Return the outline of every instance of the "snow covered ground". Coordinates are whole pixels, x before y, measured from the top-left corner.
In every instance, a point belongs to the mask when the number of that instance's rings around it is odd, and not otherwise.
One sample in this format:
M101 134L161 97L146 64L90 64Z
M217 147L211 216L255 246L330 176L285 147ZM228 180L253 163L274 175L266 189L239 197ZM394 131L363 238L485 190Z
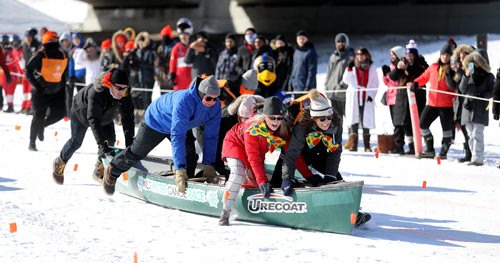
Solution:
M495 262L500 255L500 211L495 209L500 201L500 170L495 167L500 161L499 124L492 120L485 131L486 151L486 164L481 167L470 167L454 161L462 156L463 138L459 132L449 154L450 160L442 161L439 166L435 160L423 160L387 155L376 158L373 153L343 152L340 170L346 180L363 180L365 184L362 201L362 210L371 213L373 218L367 225L346 235L307 231L235 221L228 227L217 226L218 219L164 208L143 202L118 193L111 197L106 196L101 187L91 179L97 148L90 131L84 143L67 165L65 182L63 186L56 185L51 178L52 163L70 134L69 123L62 121L46 129L44 142L37 142L39 152L28 152L30 116L0 113L0 262L134 262L134 254L138 262L401 262ZM374 59L379 65L387 61L387 50L397 44L388 37L367 42L374 54ZM435 61L444 38L417 42L429 62ZM500 54L500 39L490 35L489 52L492 68L497 70ZM153 151L153 155L170 155L170 145L166 141ZM322 55L318 83L323 83L326 59ZM438 143L441 139L440 125L437 121L431 128ZM471 37L458 37L456 42L472 44L475 40ZM121 127L117 127L119 146L123 146L124 141ZM18 86L16 97L16 110L19 110L20 90ZM361 39L352 38L353 46L363 43ZM10 233L11 223L16 223L17 231ZM318 46L326 50L329 43ZM408 39L401 37L402 46ZM376 139L372 135L372 146ZM422 187L425 180L427 187Z

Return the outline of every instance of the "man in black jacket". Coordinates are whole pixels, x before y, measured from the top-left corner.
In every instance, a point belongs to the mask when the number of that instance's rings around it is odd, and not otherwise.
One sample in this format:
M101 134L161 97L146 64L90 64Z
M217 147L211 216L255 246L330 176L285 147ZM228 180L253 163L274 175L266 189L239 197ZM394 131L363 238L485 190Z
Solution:
M53 178L57 184L63 184L64 180L64 169L66 164L76 150L80 148L85 136L86 130L90 127L94 135L98 148L98 158L93 176L98 182L102 181L104 169L101 159L107 154L113 155L113 150L108 146L113 146L116 138L113 119L120 113L122 117L122 122L125 138L125 143L127 147L132 143L135 131L134 126L133 104L131 99L128 95L129 91L127 72L121 69L113 69L105 72L91 84L80 90L74 98L70 115L71 123L71 137L66 143L62 149L59 156L54 160L53 167Z
M58 36L56 32L49 31L44 34L42 41L42 47L34 54L26 65L25 74L32 86L32 103L33 117L30 129L30 136L29 151L38 151L35 144L37 136L41 142L44 138L44 128L61 120L65 115L65 88L67 76L68 64L68 59L66 54L61 48L58 41ZM50 113L46 114L49 108Z

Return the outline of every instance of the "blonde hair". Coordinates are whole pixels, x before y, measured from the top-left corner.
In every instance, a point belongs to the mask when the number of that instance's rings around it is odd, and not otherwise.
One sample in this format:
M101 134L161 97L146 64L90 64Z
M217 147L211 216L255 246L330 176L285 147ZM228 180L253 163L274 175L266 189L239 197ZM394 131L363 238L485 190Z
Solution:
M285 139L289 137L290 131L287 121L284 119L282 120L281 121L280 126L277 132L277 136L281 137L279 138ZM259 123L264 122L265 124L265 115L257 114L259 115L256 115L251 118L250 119L252 123L252 126Z

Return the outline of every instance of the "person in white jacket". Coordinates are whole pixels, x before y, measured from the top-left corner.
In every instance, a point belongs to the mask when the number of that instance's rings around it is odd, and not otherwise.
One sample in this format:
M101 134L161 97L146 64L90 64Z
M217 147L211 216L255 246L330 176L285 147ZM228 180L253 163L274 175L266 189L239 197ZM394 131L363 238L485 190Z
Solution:
M85 43L82 49L80 49L84 52L75 52L73 55L75 61L79 61L80 64L84 66L85 70L85 85L88 85L94 82L101 72L101 65L100 54L96 42L91 38L87 38Z
M349 135L350 151L357 151L358 131L360 124L363 130L363 138L364 148L367 152L371 151L370 142L370 129L375 128L374 100L376 95L379 84L378 76L375 65L374 65L369 52L366 48L358 48L355 53L356 55L354 60L350 61L343 75L342 79L348 86L346 93L346 124L351 127L351 134Z

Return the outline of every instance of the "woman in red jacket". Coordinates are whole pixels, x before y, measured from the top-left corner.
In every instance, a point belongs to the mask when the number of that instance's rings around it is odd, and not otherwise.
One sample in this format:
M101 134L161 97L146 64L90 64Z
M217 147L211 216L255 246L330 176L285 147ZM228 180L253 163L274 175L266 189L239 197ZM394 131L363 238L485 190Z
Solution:
M429 128L436 118L440 118L443 133L442 146L439 155L440 159L446 159L448 151L451 145L454 113L453 110L453 103L455 95L444 94L436 91L442 91L455 93L456 91L448 87L446 80L446 75L450 69L450 59L452 52L452 48L447 42L440 51L440 59L429 67L419 77L415 79L411 89L416 90L420 87L424 86L427 82L430 82L430 89L427 104L423 110L420 119L420 127L421 133L425 140L426 148L424 152L420 154L420 158L434 158L435 154L433 136Z
M265 198L269 197L272 191L272 187L264 171L264 163L265 155L268 151L272 152L275 150L284 146L289 135L289 128L284 119L283 114L283 105L281 100L277 97L273 96L265 99L262 115L257 115L247 121L237 124L227 133L223 143L222 156L223 160L227 161L230 171L230 176L226 186L223 203L223 210L220 218L219 225L229 225L229 216L236 197L242 184L255 187L259 187Z

